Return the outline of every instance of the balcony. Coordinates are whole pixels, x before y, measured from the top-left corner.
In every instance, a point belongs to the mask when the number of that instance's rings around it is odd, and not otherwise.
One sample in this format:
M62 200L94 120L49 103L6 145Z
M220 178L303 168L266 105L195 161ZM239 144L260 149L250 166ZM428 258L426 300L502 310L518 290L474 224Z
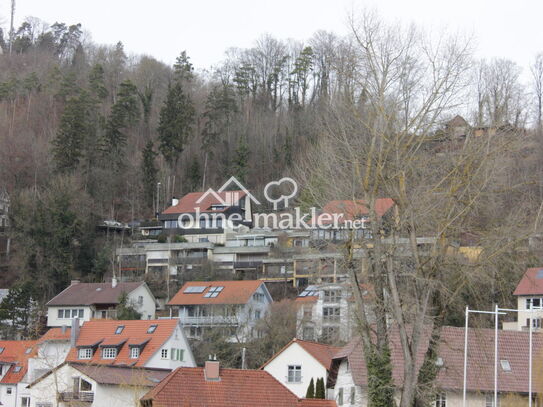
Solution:
M58 394L58 398L60 402L73 402L75 401L87 403L93 403L94 399L94 393L92 392L62 392Z
M188 316L183 316L179 318L182 325L206 326L225 325L238 325L240 320L235 316L196 316L192 317Z
M261 267L262 265L262 260L257 260L259 261L235 261L234 264L234 268L237 269L256 269Z

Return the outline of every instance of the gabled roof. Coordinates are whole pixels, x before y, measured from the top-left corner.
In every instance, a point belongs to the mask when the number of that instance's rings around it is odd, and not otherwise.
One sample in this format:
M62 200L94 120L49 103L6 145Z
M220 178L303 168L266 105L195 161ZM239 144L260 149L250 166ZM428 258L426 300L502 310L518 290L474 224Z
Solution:
M100 384L113 385L154 387L168 375L171 371L168 369L160 369L142 368L119 366L111 366L90 364L86 364L71 362L64 362L37 379L28 386L30 388L55 371L67 365L79 371L83 374Z
M528 360L529 332L500 330L498 336L498 350L499 360L508 361L511 368L510 372L504 371L501 366L501 361L498 367L498 388L500 392L528 392ZM492 391L494 387L494 330L470 328L468 332L468 374L467 378L468 390L473 391ZM443 366L438 371L436 384L440 389L459 390L463 389L464 332L464 328L446 326L442 328L441 338L437 354L443 361ZM335 360L348 358L350 367L355 383L362 386L367 386L367 374L362 347L359 338L355 338L334 356ZM393 371L393 378L396 385L401 386L403 379L403 369L404 365L398 331L392 329L390 337L390 346ZM431 329L426 329L423 338L421 346L417 355L417 366L420 367L424 359L424 352L428 344ZM533 333L533 355L539 355L543 350L543 334Z
M246 304L251 298L258 288L262 286L266 287L263 281L257 280L235 280L231 281L213 281L209 282L201 281L193 281L185 283L175 296L168 302L168 305L195 305L218 304L232 305L237 304ZM214 298L209 296L210 291L215 290L215 287L224 287ZM193 289L194 292L187 292L188 287L199 287L199 289Z
M175 370L158 385L143 396L141 400L152 400L153 406L168 407L188 406L193 407L253 407L257 406L294 407L302 406L311 407L336 407L335 401L327 400L310 400L300 399L267 372L262 370L220 369L220 381L206 381L203 368L179 368Z
M0 384L17 384L23 379L27 371L29 358L35 356L37 349L35 346L38 341L0 341L0 348L4 348L0 354L0 363L11 365L0 381Z
M246 192L242 190L235 191L226 191L210 193L206 192L191 192L180 199L177 205L171 206L162 212L163 215L170 214L193 213L198 209L200 213L211 212L221 213L227 208L231 206L239 206L239 200L245 196L246 196ZM222 205L225 203L229 204L223 209L212 210L212 205ZM196 202L203 198L200 202Z
M529 268L525 273L516 288L513 294L517 296L530 295L543 295L543 268Z
M324 214L340 214L344 216L339 220L354 220L370 214L370 211L365 200L356 199L358 200L333 200L327 203L323 208L321 214L317 216L317 218L312 221L316 221ZM394 201L390 198L377 198L375 204L376 216L381 217L391 209L394 205ZM332 221L321 219L320 223L323 224L332 223Z
M112 365L125 365L141 367L152 357L173 334L178 324L178 319L142 320L112 320L99 319L84 322L80 329L79 335L76 342L76 348L71 348L65 360L70 362ZM117 357L113 359L101 359L101 351L96 347L107 343L111 346L119 346ZM93 358L86 360L78 359L78 349L82 347L93 347L97 349L93 354ZM148 340L141 351L138 359L130 358L130 345L142 344L144 340ZM146 333L151 325L157 325L153 333ZM115 334L118 326L124 326L121 333Z
M262 369L266 366L293 344L297 344L303 348L307 352L312 356L324 367L328 370L330 369L333 357L339 352L341 348L336 346L298 339L294 338L278 352L270 358L267 362L262 365L260 369Z
M76 282L73 283L47 303L48 306L79 305L108 304L118 304L119 298L123 292L128 294L146 283L144 282L118 282L114 288L111 283L86 283Z

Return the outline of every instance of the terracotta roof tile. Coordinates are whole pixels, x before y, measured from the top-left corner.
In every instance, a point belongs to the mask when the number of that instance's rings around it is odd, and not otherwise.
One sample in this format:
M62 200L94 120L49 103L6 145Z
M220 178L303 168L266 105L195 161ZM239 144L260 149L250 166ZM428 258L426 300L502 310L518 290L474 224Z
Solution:
M87 321L81 326L79 335L76 344L76 348L72 348L68 354L66 361L70 362L115 365L132 365L140 367L144 365L149 359L166 341L173 334L178 323L178 319L163 319L159 320L95 320ZM88 360L78 359L78 351L77 347L87 347L98 344L102 345L104 342L113 344L123 342L116 359L102 359L100 349L95 351L92 358ZM149 339L137 359L130 358L129 343L137 342L141 343L143 339ZM115 335L116 328L121 325L125 326L120 334ZM147 333L148 328L152 325L158 326L153 333Z
M191 213L195 213L197 208L199 209L200 213L209 212L221 212L224 210L211 210L211 206L215 204L219 205L221 202L212 194L208 194L200 203L196 203L206 192L193 192L186 195L180 199L177 205L168 208L161 213L164 214L172 214ZM224 201L228 201L228 196L233 198L234 204L237 204L237 200L243 197L247 194L243 190L231 191L216 192Z
M365 201L363 200L332 200L325 205L322 210L322 214L343 214L342 220L354 220L359 218L362 216L367 216L370 212ZM390 198L380 198L376 200L376 212L378 217L382 217L394 204L394 201ZM332 223L332 221L321 220L322 224Z
M153 407L176 407L180 406L201 407L253 407L258 406L291 407L301 406L314 407L329 407L336 406L335 401L325 400L312 400L308 401L300 399L268 373L262 370L252 370L220 369L220 381L206 381L204 374L204 368L178 368L153 389L143 396L141 400L153 400Z
M210 282L194 281L185 283L175 296L168 302L168 305L189 305L212 304L246 304L255 292L264 282L257 280L236 280L232 281L214 281ZM215 298L206 298L205 296L209 291L211 287L224 287L220 293ZM202 287L203 291L192 293L184 292L189 287Z
M67 327L63 329L64 328L58 327L51 328L43 335L39 338L38 343L41 343L47 341L63 341L70 340L71 328Z
M500 330L498 336L498 354L500 360L507 360L511 367L511 372L505 372L499 364L498 386L500 392L528 392L528 384L527 375L529 336L528 332ZM470 328L468 332L468 389L475 391L492 391L494 387L494 329ZM443 367L438 371L437 384L441 389L461 390L463 386L464 334L464 328L452 327L443 327L437 355L443 359ZM348 358L355 383L362 386L367 386L367 374L360 338L356 338L334 355L334 359ZM403 360L401 347L397 330L392 330L390 337L390 347L394 382L399 386L403 381ZM533 355L540 355L543 350L543 334L533 333ZM428 345L429 331L427 328L417 358L419 368L424 358L424 351Z
M118 299L123 292L129 293L141 286L145 282L120 282L113 288L111 283L78 283L72 284L48 302L47 305L81 305L104 304L118 304Z
M89 377L101 384L128 385L144 386L149 387L154 387L168 375L171 371L168 369L159 369L139 368L116 366L110 366L86 364L74 363L70 363L70 365Z
M259 368L262 369L267 365L279 355L286 349L294 343L296 343L303 348L328 370L330 369L332 361L335 356L342 348L326 344L323 344L311 341L307 341L296 338L294 338Z
M0 363L10 364L11 365L0 381L1 384L15 384L20 382L24 377L27 371L29 358L35 356L37 349L36 347L37 341L0 341L0 348L4 348L0 355Z
M520 296L525 295L543 295L543 268L529 268L525 273L514 291L514 295Z

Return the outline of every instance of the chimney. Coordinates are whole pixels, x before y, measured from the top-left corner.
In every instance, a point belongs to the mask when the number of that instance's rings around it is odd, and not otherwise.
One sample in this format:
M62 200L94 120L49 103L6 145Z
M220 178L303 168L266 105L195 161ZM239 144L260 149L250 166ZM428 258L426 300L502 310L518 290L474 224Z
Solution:
M116 277L114 276L112 279L112 288L115 288L116 287L118 282Z
M75 285L80 283L80 280L71 280L71 284L69 285Z
M215 360L209 360L205 362L204 373L206 381L220 381L220 365L219 361L217 361L215 356Z
M175 206L178 205L179 201L176 197L173 197L172 200L171 204L173 205L171 206Z
M70 340L70 344L71 348L76 346L76 342L78 338L80 326L79 325L79 318L75 318L73 319L72 320L71 331Z

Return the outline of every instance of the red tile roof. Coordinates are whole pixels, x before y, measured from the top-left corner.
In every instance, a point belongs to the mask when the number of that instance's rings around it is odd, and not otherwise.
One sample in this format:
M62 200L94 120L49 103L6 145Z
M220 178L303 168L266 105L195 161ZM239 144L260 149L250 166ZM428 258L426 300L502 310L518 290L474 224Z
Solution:
M334 200L329 202L323 207L322 212L317 218L323 214L343 214L342 220L353 220L358 219L362 216L368 216L370 212L369 208L364 200ZM376 200L375 207L376 213L378 217L382 217L394 204L394 201L390 198L380 198ZM325 224L333 222L331 221L322 220L320 223Z
M209 192L200 203L196 202L207 192L192 192L180 199L177 205L168 208L161 213L164 214L172 214L191 213L195 213L197 208L199 209L200 213L209 212L223 212L224 210L212 210L211 205L222 205L218 198ZM217 192L217 194L221 199L227 203L233 202L233 204L229 206L237 206L239 203L239 199L243 198L246 194L243 190L237 190L235 191L229 191Z
M527 295L543 295L543 268L529 268L525 273L514 291L514 295L518 296Z
M294 343L298 344L312 356L328 370L330 369L333 358L342 348L326 344L323 344L311 341L307 341L295 338L269 359L260 369L262 369L278 356L286 349Z
M216 304L246 304L255 292L265 282L258 280L236 280L232 281L214 281L210 282L200 281L193 281L185 283L181 289L177 293L168 303L168 305L193 305ZM211 287L224 287L220 293L215 298L205 297ZM186 293L185 290L189 287L200 287L204 288L202 292L194 293Z
M302 406L311 407L336 407L336 402L329 400L304 400L300 399L268 373L262 370L220 369L220 381L206 381L204 374L204 368L179 368L175 370L158 385L143 396L141 400L147 400L152 401L152 407L177 407L181 406L200 407L253 407L257 406L294 407Z
M72 362L114 365L131 365L140 367L145 365L152 355L159 350L162 346L172 335L178 323L178 319L144 320L100 320L87 321L81 326L79 335L76 344L76 348L72 348L68 354L66 361ZM96 349L91 359L86 360L78 359L78 348L85 347L98 346L103 343L116 344L121 344L116 359L102 359L100 347ZM144 339L149 339L137 359L130 358L129 344L134 343L142 343ZM125 327L120 334L115 335L116 328L121 325ZM147 333L148 328L152 325L157 325L156 330L152 333Z
M529 332L500 330L498 337L498 349L499 360L507 360L511 367L511 372L505 372L499 363L498 386L500 392L528 392L528 360ZM468 332L468 390L475 391L492 391L494 387L494 330L471 328ZM454 327L443 327L437 356L442 358L444 365L439 370L437 378L437 386L442 389L459 390L463 389L464 328ZM361 343L359 339L355 339L336 354L333 359L348 358L355 383L362 386L367 386L367 375ZM403 360L401 347L397 330L393 330L390 339L390 344L394 383L400 386L403 381ZM540 355L543 350L543 334L533 333L533 355ZM419 368L424 358L424 351L428 344L429 330L427 330L420 350L417 357Z
M124 292L129 293L146 283L142 282L119 282L114 288L111 283L73 283L47 303L47 305L59 306L66 305L81 305L104 304L118 304L119 297Z
M41 343L47 341L66 341L70 339L71 328L67 327L65 328L55 327L56 328L51 328L43 335L39 338L38 343Z
M8 364L11 365L0 381L1 384L15 384L20 382L24 377L27 371L29 358L35 356L37 349L35 346L38 341L0 341L0 348L4 348L0 355L0 363Z

